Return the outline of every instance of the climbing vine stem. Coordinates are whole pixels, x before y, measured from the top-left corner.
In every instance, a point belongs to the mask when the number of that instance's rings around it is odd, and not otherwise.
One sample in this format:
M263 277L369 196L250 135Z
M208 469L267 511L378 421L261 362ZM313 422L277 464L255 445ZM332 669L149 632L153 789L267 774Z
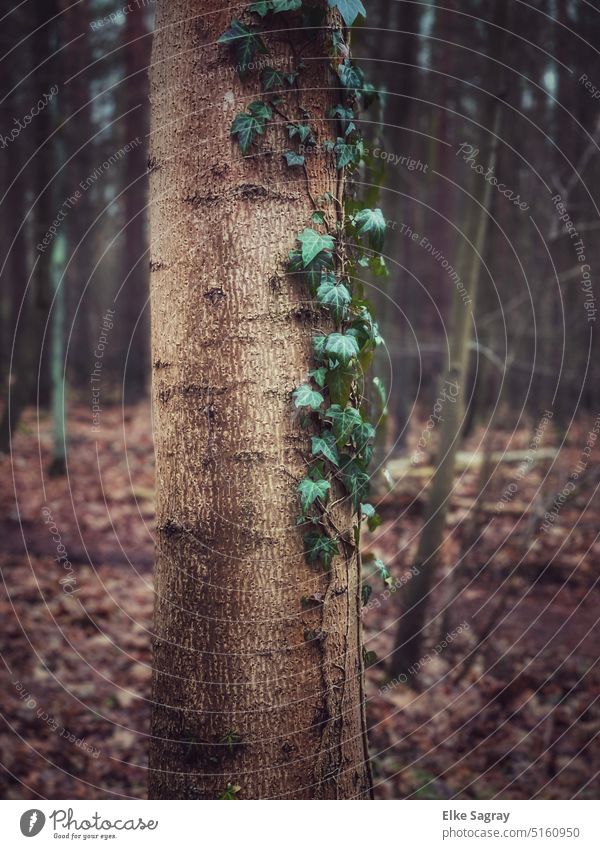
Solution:
M281 122L290 144L282 153L288 169L302 168L313 211L303 230L297 234L288 258L288 271L298 275L305 283L318 310L322 311L332 323L331 332L315 335L312 340L314 363L305 380L292 394L292 400L312 438L306 476L296 484L306 561L315 568L328 570L341 545L360 547L360 525L365 520L373 530L381 520L368 500L370 467L376 430L368 415L364 377L382 340L359 276L368 269L379 275L388 274L382 252L386 223L381 209L368 207L347 192L348 179L356 170L368 168L368 156L357 122L358 114L377 99L377 94L351 59L348 32L358 16L367 16L361 0L327 0L327 6L296 0L268 0L250 3L217 41L229 50L241 80L247 79L260 64L259 78L262 94L234 118L230 131L244 155L261 142L269 126ZM318 134L302 101L301 79L305 69L295 45L289 45L294 67L285 70L256 62L257 56L268 56L265 34L284 38L286 22L303 30L323 32L338 95L336 104L321 117L335 127L335 141L329 139L321 144L324 155L331 156L337 170L336 191L313 198L304 152L317 148ZM334 479L342 485L356 517L353 540L343 537L331 515L330 498ZM391 579L383 563L375 561L382 579L387 584ZM295 114L289 116L284 97L289 91ZM363 600L371 589L363 587Z

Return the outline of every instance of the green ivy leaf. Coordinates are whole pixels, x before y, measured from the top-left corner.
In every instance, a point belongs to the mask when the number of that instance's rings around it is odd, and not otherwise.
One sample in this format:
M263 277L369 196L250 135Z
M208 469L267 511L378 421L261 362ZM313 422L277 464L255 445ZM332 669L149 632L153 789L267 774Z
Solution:
M342 333L332 333L327 336L324 349L326 354L343 364L348 364L350 360L358 356L359 352L358 342L354 336Z
M336 440L333 432L329 430L325 430L318 436L312 436L312 455L317 456L321 455L331 462L334 466L339 466L339 456L336 444Z
M340 470L344 484L350 496L354 507L358 510L360 503L369 490L369 476L360 466L356 461L346 456L340 457Z
M368 422L361 421L352 432L352 440L356 448L359 453L363 452L366 446L375 438L376 432L374 426Z
M248 6L248 10L257 14L261 17L265 17L270 10L271 3L267 0L260 0L257 2L253 2Z
M381 407L381 416L388 416L387 400L387 396L385 386L383 382L380 377L373 377L372 383L376 390Z
M354 217L354 223L360 236L368 236L370 245L373 249L378 251L382 249L386 227L386 221L380 208L376 209L364 209L359 211Z
M323 272L333 267L333 256L331 252L325 251L320 253L309 265L305 267L303 260L301 251L297 250L291 252L289 256L289 268L291 272L303 274L308 285L313 293L322 279Z
M368 528L372 532L381 525L382 521L381 516L376 511L374 507L370 504L361 504L360 506L362 517L367 520Z
M338 65L337 72L342 86L349 90L355 91L362 88L364 81L364 76L361 70L354 65L346 58L342 63Z
M301 245L302 259L305 269L322 251L333 251L334 245L334 239L329 235L324 235L310 228L305 228L297 238Z
M337 170L341 170L348 165L354 162L357 156L358 150L356 145L347 143L339 137L334 148L336 156L336 166Z
M376 652L372 650L366 650L363 646L363 659L365 666L370 666L376 663L378 659Z
M377 570L386 587L389 587L393 585L393 579L383 561L376 557L373 561L373 565Z
M320 285L317 291L317 300L319 304L328 308L337 323L341 323L344 319L346 315L348 306L352 299L351 294L346 286L342 283L332 282L329 275Z
M319 499L325 503L330 489L330 483L326 480L317 480L307 477L300 481L297 490L300 496L301 507L304 515L305 515L314 502Z
M344 446L350 439L352 432L356 426L362 423L362 418L359 411L352 407L342 408L339 404L334 404L329 407L325 414L327 418L331 419L334 433L338 446Z
M258 100L253 102L247 107L247 112L254 117L269 120L272 118L272 111L268 104L262 101Z
M302 0L271 0L270 5L274 13L280 13L288 11L293 11L302 8Z
M264 134L264 125L261 119L245 113L239 113L232 123L230 132L232 136L237 136L241 151L245 154L254 140L260 135Z
M325 214L322 210L317 210L312 213L311 218L311 222L318 224L325 224Z
M283 155L286 160L287 165L290 167L297 166L302 166L305 161L304 156L290 150L284 152Z
M321 362L325 356L325 346L326 336L314 336L312 340L313 353L317 362Z
M354 112L352 108L339 104L327 111L327 117L332 118L337 118L340 122L341 127L345 137L357 129L354 120Z
M338 9L347 27L351 27L358 16L361 15L366 17L366 11L361 1L359 0L328 0L329 7Z
M344 407L349 400L353 382L355 381L357 376L355 368L338 363L332 368L327 371L326 379L330 397L332 403Z
M302 124L288 123L286 126L289 138L292 139L298 136L301 144L315 145L316 141L311 128L308 124Z
M270 67L262 69L260 76L261 84L264 91L269 91L275 89L283 89L285 80L284 75L281 71Z
M313 410L317 410L321 406L324 401L323 395L308 385L306 384L300 386L294 391L293 396L296 408L305 407L309 407Z
M327 374L327 369L324 367L320 367L309 372L309 376L312 377L320 388L324 388Z
M267 51L262 38L253 31L249 29L238 20L234 19L229 27L220 37L216 42L230 48L234 55L239 75L242 79L246 77L249 71L249 66L254 57L257 53L266 53Z
M339 554L339 550L336 542L325 535L315 532L311 532L303 536L306 558L309 563L316 563L320 562L325 569L329 569L333 556Z

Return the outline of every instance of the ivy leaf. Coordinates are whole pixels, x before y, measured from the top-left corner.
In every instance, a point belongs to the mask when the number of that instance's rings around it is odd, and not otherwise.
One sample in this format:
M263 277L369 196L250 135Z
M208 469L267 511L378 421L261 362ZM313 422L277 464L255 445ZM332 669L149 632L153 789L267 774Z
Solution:
M298 241L302 244L302 259L305 267L309 265L322 251L333 251L334 245L334 241L331 236L321 234L311 228L305 228L298 237Z
M313 292L315 290L322 278L324 271L333 267L333 256L331 252L325 251L321 252L313 261L306 266L304 264L301 251L296 250L291 252L289 256L289 268L291 272L303 274L308 285Z
M366 16L366 11L361 1L359 0L328 0L329 7L338 9L347 27L351 27L355 20L359 15Z
M317 210L312 213L311 218L311 222L318 224L324 224L325 220L325 214L322 210Z
M252 102L247 109L248 113L253 116L261 119L270 120L272 117L272 111L268 104L267 104L262 101L258 100Z
M373 565L377 570L386 587L389 587L393 585L393 579L383 561L376 557L373 561Z
M220 37L216 43L227 46L233 51L239 75L242 80L248 73L250 64L257 53L266 53L267 51L264 43L261 37L245 26L239 20L234 19L228 29Z
M310 126L306 124L302 124L288 123L286 126L289 138L292 139L296 136L298 136L301 143L304 144L314 145L316 142Z
M365 666L370 666L376 663L378 659L376 652L372 650L366 650L363 645L363 659Z
M264 91L268 91L274 89L280 89L284 87L284 74L278 70L270 67L262 69L260 76L261 84Z
M261 17L265 17L268 12L269 12L271 4L268 0L259 0L258 2L254 2L249 5L248 10L257 14Z
M347 89L355 91L362 88L364 81L364 76L361 70L354 65L347 58L343 62L338 65L337 71L341 84Z
M274 13L279 13L287 11L293 11L302 8L302 0L271 0L270 4Z
M339 554L339 550L336 542L325 535L313 532L304 535L303 540L304 540L306 560L310 563L316 563L320 561L322 565L325 569L329 569L334 555Z
M330 488L330 483L326 480L315 480L309 477L302 479L297 489L300 496L300 501L303 513L305 515L313 503L318 499L324 502L326 501Z
M358 452L362 452L369 442L374 439L376 432L374 426L368 422L361 421L361 422L354 430L352 434L352 440Z
M348 289L343 283L337 284L328 278L320 284L317 293L317 300L319 304L328 308L337 323L341 323L344 319L346 315L348 306L352 300L352 296Z
M305 161L304 156L301 155L291 150L283 152L283 155L286 160L286 162L289 167L298 166L302 166Z
M325 356L325 350L324 350L326 338L325 336L314 336L312 340L313 353L317 362L321 362Z
M336 466L339 466L339 456L336 444L336 440L332 431L328 430L322 432L319 436L312 436L312 455L317 456L321 455Z
M325 400L319 391L312 389L309 385L305 384L300 386L294 391L293 396L296 408L305 407L309 407L313 410L317 410Z
M358 342L354 336L348 334L338 333L332 333L327 336L324 348L326 354L343 364L348 364L350 360L358 356L359 352Z
M368 236L370 243L374 250L381 250L383 244L386 227L386 221L380 208L375 209L364 209L359 211L354 217L354 223L360 236Z
M374 387L377 393L381 406L381 416L383 417L388 415L387 398L385 386L383 382L380 377L375 376L372 381Z
M356 426L362 423L362 418L359 411L352 407L348 407L344 409L339 405L335 404L330 406L324 415L332 420L333 431L338 445L342 446L346 444L350 439L352 432Z
M327 117L332 118L337 118L340 122L344 136L347 136L355 130L356 130L356 126L353 120L355 116L352 108L339 104L328 111Z
M364 496L368 493L369 485L369 476L356 462L347 456L340 457L340 469L343 481L346 488L351 497L352 502L357 511Z
M372 593L372 586L367 583L363 583L361 589L361 596L363 607L367 604Z
M374 507L370 504L361 504L360 506L362 517L367 520L368 528L372 532L381 525L382 521L381 516L376 511Z
M349 399L353 383L356 379L356 370L349 366L345 366L338 363L335 367L327 371L326 380L331 402L338 405L345 406Z
M341 170L349 164L354 162L358 150L356 145L352 144L348 144L342 139L338 138L334 148L336 155L336 166L337 170Z
M264 133L264 125L262 121L251 115L244 113L239 113L232 123L230 132L232 136L237 136L241 151L245 154L256 137Z
M309 376L312 377L320 388L324 388L327 374L327 369L324 367L320 367L309 372Z

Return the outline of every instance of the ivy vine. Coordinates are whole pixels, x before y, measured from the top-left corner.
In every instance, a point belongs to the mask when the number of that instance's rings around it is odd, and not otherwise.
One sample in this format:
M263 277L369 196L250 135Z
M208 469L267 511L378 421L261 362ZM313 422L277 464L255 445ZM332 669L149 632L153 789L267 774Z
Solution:
M263 34L268 27L278 28L276 16L293 14L302 18L297 25L325 31L332 71L338 80L339 102L322 117L336 124L336 140L322 143L324 154L333 157L342 189L341 197L328 193L313 199L303 151L317 147L317 134L310 123L310 114L301 106L299 82L305 69L302 62L287 72L261 63L259 75L262 95L234 118L230 131L244 155L263 138L269 124L281 121L291 146L281 154L289 168L303 168L314 211L305 228L298 235L288 258L288 271L301 276L317 306L334 324L330 333L312 337L314 367L291 397L304 426L311 434L311 457L307 458L308 472L297 487L300 510L298 524L305 527L304 544L306 561L312 566L327 571L343 540L328 511L333 480L340 482L350 498L356 518L353 545L360 547L360 526L364 519L372 530L382 521L367 500L369 489L368 468L372 458L376 429L367 414L365 375L375 351L383 341L357 273L367 268L382 276L388 274L382 252L386 223L380 208L369 208L347 192L348 178L358 169L368 167L366 149L355 119L377 99L376 92L350 57L349 30L358 16L367 17L361 0L327 0L328 7L336 11L333 26L326 20L327 8L298 0L269 0L251 3L217 40L229 50L240 78L245 81L256 68L257 57L269 55ZM297 115L285 115L282 93L294 91ZM383 563L376 563L382 580L387 584L391 578ZM384 396L381 381L374 380L376 398ZM368 599L370 587L364 585L363 600Z

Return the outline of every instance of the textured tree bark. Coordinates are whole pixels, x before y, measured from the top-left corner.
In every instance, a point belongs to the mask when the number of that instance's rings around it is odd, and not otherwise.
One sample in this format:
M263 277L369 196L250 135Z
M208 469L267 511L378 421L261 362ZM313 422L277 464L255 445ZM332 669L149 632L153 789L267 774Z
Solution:
M244 158L228 134L233 117L260 93L256 75L242 85L226 52L214 44L236 13L215 1L173 0L158 3L151 80L151 287L154 431L157 467L157 553L152 738L150 749L150 796L157 798L219 798L228 790L238 798L364 798L370 794L363 697L359 562L352 542L350 510L342 503L332 517L345 537L329 574L314 573L304 561L295 489L309 455L309 438L292 412L291 393L311 367L310 339L324 320L313 312L298 279L285 273L285 258L312 212L310 196L336 190L336 172L329 156L316 155L307 161L308 171L287 168L280 152L288 147L282 127L268 129L261 147ZM312 114L321 143L334 129L320 120L330 102L331 79L325 59L308 61L301 104ZM303 42L307 56L324 57L320 36L292 28L269 41L268 65L292 69L292 52ZM322 592L325 602L304 610L300 598ZM290 93L281 109L297 109L296 95ZM307 629L319 636L307 640Z
M146 217L147 191L146 156L144 144L132 148L128 155L128 165L125 177L124 210L126 224L125 233L125 262L126 284L122 301L122 331L130 340L125 378L125 399L130 403L137 401L146 394L148 379L148 325L146 304L148 296L148 276ZM124 51L126 81L123 88L124 111L128 113L124 121L126 139L124 144L129 144L138 137L144 138L148 130L143 116L147 114L145 107L147 96L146 86L149 51L149 36L146 27L144 10L136 9L125 18Z

